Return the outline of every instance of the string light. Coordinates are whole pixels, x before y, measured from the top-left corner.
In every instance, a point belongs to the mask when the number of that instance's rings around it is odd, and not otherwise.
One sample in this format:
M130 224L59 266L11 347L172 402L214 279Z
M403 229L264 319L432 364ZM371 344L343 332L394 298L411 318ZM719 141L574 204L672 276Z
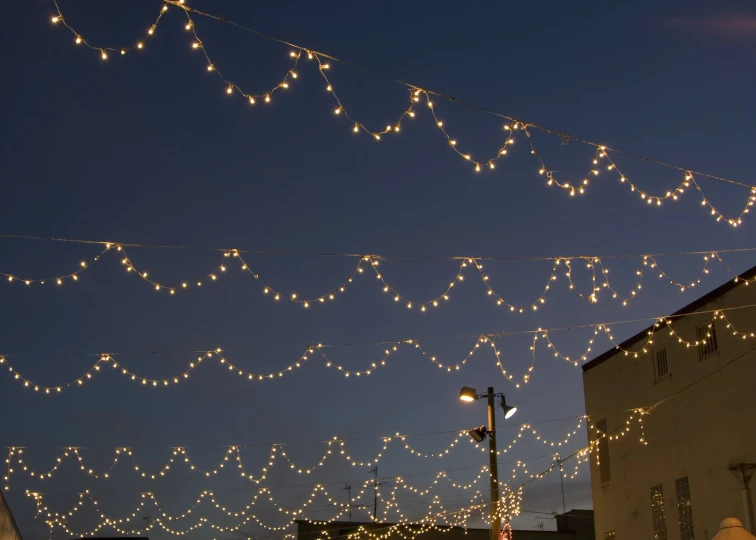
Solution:
M313 466L308 467L294 462L287 453L284 444L272 444L270 452L265 464L257 475L248 474L245 470L238 445L228 446L221 461L213 469L203 470L194 465L185 447L174 447L170 459L156 472L148 472L134 458L132 449L124 447L115 447L113 462L104 472L98 473L86 465L77 447L64 447L61 454L54 461L54 465L45 472L41 472L30 469L24 461L24 447L9 447L7 460L8 472L4 479L8 490L11 476L16 472L25 473L30 477L40 480L50 479L68 457L72 455L78 460L79 469L92 478L108 480L123 454L132 461L134 473L148 480L158 480L174 470L176 462L183 462L190 471L205 477L212 477L218 475L234 456L241 477L258 485L265 480L268 474L276 465L278 456L284 458L291 469L301 475L308 475L325 465L327 459L333 454L335 445L338 454L353 467L366 468L377 466L393 440L399 441L412 456L423 458L442 458L448 455L450 451L460 440L467 430L460 430L456 435L452 443L440 451L431 453L424 453L416 450L407 443L408 436L398 433L392 436L382 437L383 446L373 458L363 461L357 460L347 451L346 441L335 438L326 442L326 450ZM583 418L581 416L577 426L572 432L568 432L563 441L549 442L544 438L529 424L522 424L510 443L498 451L498 455L506 454L524 434L532 433L535 440L542 441L544 445L561 446L568 443L582 426Z
M292 74L302 53L306 53L309 60L316 60L318 71L326 83L326 88L337 104L338 116L345 117L356 133L361 130L371 135L375 141L380 141L382 135L400 132L401 122L405 117L415 118L414 108L423 96L434 121L434 125L442 132L454 152L465 161L471 163L475 172L480 172L486 164L491 171L495 168L495 162L507 155L509 149L515 142L513 135L518 129L525 134L531 154L537 157L538 163L537 175L545 177L547 186L555 185L567 191L573 196L586 193L591 177L597 176L605 163L606 169L615 175L619 182L627 185L631 193L637 193L640 199L653 206L661 206L663 201L680 199L688 187L692 186L699 192L702 204L717 222L722 221L736 227L742 223L742 218L756 202L756 186L733 181L711 175L696 174L743 187L749 190L744 206L739 214L728 218L717 209L705 195L692 170L670 165L646 157L646 161L680 171L684 176L678 187L661 195L652 195L639 188L620 172L610 154L631 154L577 138L573 136L476 107L481 110L513 122L504 125L505 136L503 144L494 156L481 160L474 159L470 154L457 149L457 141L451 137L443 121L439 119L430 94L458 102L460 101L402 82L410 91L410 105L403 109L396 120L388 123L385 129L378 130L370 129L347 114L347 110L335 92L333 85L325 73L330 69L330 64L322 60L323 55L302 47L296 47L289 53L295 60L295 65L288 70L283 80L263 94L247 94L235 83L223 77L210 59L205 46L194 46L202 42L197 33L190 13L195 13L226 22L224 18L201 12L178 2L170 1L167 3L179 7L187 17L186 29L195 37L191 48L203 51L208 71L215 72L228 88L235 88L245 97L264 97L266 103L271 101L271 94L277 90L288 88L288 77ZM548 168L535 146L531 132L532 128L548 133L555 133L567 140L575 140L595 148L595 156L589 171L581 181L572 183L557 180L553 171ZM115 49L90 46L81 35L66 23L57 3L58 14L52 17L53 23L60 22L76 36L77 43L81 43L92 49L100 50L105 60L107 50ZM165 4L148 32L148 36L153 35L162 15L168 10ZM235 26L279 42L284 42L234 23ZM120 53L125 54L130 48L123 48Z
M359 258L355 267L338 286L314 297L304 298L295 293L287 294L265 282L242 256L240 250L232 249L223 252L222 262L195 282L199 288L206 282L214 282L227 271L227 261L232 260L237 264L243 274L250 275L256 280L262 281L262 293L276 300L283 298L306 308L332 301L345 294L354 279L365 272L365 267L369 267L373 272L383 291L391 296L395 303L403 304L409 309L419 305L421 314L450 300L451 292L465 280L465 272L472 267L477 273L486 293L498 306L520 314L535 310L546 303L547 296L558 277L559 268L564 264L565 287L591 304L598 303L603 291L608 291L612 299L626 306L640 294L645 273L649 272L682 292L696 287L709 272L709 265L713 262L719 262L738 281L749 283L756 282L756 277L749 279L740 278L726 266L719 252L711 252L702 256L703 262L698 277L686 284L672 278L661 268L653 255L642 255L636 256L643 264L635 273L639 279L627 295L620 295L611 283L609 277L610 269L605 266L601 256L587 256L570 258L562 257L553 258L551 271L540 294L529 304L517 305L509 301L491 285L490 277L485 273L480 258L462 258L454 277L440 293L422 301L413 300L393 287L379 268L379 256L364 255ZM70 273L44 278L21 277L0 271L0 276L5 276L9 283L21 282L27 285L42 285L53 282L62 286L66 280L78 280L80 274L101 260L104 254L112 251L120 257L121 265L127 273L133 273L157 292L164 291L174 294L178 291L190 289L189 281L173 284L155 281L148 272L138 268L127 254L123 245L112 243L103 243L104 249L87 261L82 261L77 269ZM577 290L573 278L573 264L578 261L583 262L592 280L591 289L583 291Z
M42 386L28 379L9 363L7 357L0 355L0 365L7 367L9 374L25 388L48 395L59 393L64 389L79 387L92 380L102 367L111 366L113 371L142 386L160 388L179 383L189 378L190 373L209 360L214 360L234 374L248 381L264 381L280 378L301 367L316 353L321 358L326 368L332 368L346 378L368 376L378 369L386 366L388 358L403 346L418 350L427 359L449 374L459 370L483 343L492 347L496 364L505 378L519 388L521 383L515 381L514 375L507 372L500 358L500 353L496 347L495 337L484 335L477 338L474 346L463 360L455 364L444 364L426 352L417 340L411 339L390 343L381 359L360 370L351 370L329 359L322 344L311 346L294 362L284 368L266 373L248 372L225 359L220 348L206 352L190 362L185 370L171 377L163 379L155 379L137 375L121 365L109 354L101 354L92 366L80 377L57 386ZM704 344L706 337L690 340L681 337L672 327L673 317L662 317L657 319L652 329L647 331L647 338L640 351L626 349L616 342L609 327L610 323L583 326L593 327L595 335L602 331L614 345L616 349L634 357L648 353L655 333L665 327L675 339L678 344L687 348ZM723 320L731 334L744 340L756 337L756 332L738 330L725 315L726 311L749 308L755 306L739 306L712 311L687 313L680 316L713 313L708 324L711 328L716 320ZM533 331L524 331L519 334L535 334L532 347L533 360L526 373L521 376L522 384L529 383L535 365L535 345L539 335L546 340L549 348L554 349L554 355L577 366L578 362L556 350L548 336L549 330L540 329ZM585 361L595 340L590 339L581 360ZM506 337L517 334L510 333L496 336ZM386 341L377 343L387 345Z

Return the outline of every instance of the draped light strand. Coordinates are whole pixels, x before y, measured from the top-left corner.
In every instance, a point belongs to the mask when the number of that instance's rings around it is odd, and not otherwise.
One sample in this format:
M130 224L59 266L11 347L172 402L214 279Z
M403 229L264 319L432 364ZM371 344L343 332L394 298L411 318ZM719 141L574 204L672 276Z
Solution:
M334 500L320 484L315 485L307 500L298 510L284 510L276 504L268 488L259 488L249 505L237 512L231 511L216 501L212 491L203 491L192 507L177 515L169 515L162 508L152 492L142 493L142 501L130 515L119 519L112 519L101 513L102 522L92 530L84 533L72 531L66 522L82 507L84 496L88 497L98 509L100 504L88 491L80 495L78 504L66 514L50 513L44 502L42 494L34 492L26 492L37 504L37 517L46 513L46 522L51 529L58 526L71 535L92 536L103 528L110 527L124 534L134 534L147 531L157 525L171 534L180 536L204 526L223 532L233 532L251 521L271 531L281 531L291 526L298 517L312 523L325 524L335 521L357 502L371 486L373 480L365 480L361 491L346 504ZM404 478L398 476L388 499L381 493L380 498L384 508L382 521L387 521L390 511L395 508L400 518L397 523L381 532L362 530L369 538L386 538L403 525L423 523L431 516L435 507L443 509L439 495L431 499L426 516L417 521L410 521L401 510L396 496L399 489L426 496L442 477L456 487L469 491L488 471L485 465L474 480L465 486L451 481L443 470L438 473L430 487L424 490L408 484ZM204 500L209 498L214 506L228 517L245 518L238 525L229 527L215 525L205 517L200 517L198 522L181 531L168 526L165 522L188 518ZM286 525L272 526L262 522L255 514L247 514L262 494L267 495L270 503L281 513L293 517ZM506 483L500 483L501 497L499 511L506 521L519 514L525 483L513 489ZM304 511L313 501L318 492L322 492L331 505L343 508L340 513L327 521L312 520L304 516ZM127 531L119 526L136 518L145 504L145 499L150 499L162 515L144 528ZM475 508L483 508L486 504L475 504L483 495L478 489L473 495L471 505L455 512L461 514L461 519L453 521L458 525L467 521ZM530 476L530 481L540 479L554 467L537 474L528 473L527 466L523 461L517 461L513 470L513 480L520 471ZM576 471L596 441L573 455L577 458ZM651 412L639 408L643 415ZM628 427L633 415L627 421ZM627 426L624 431L630 431Z
M507 155L508 148L514 144L513 132L519 128L525 133L532 154L537 156L539 163L538 174L546 177L546 185L556 185L573 195L586 193L591 177L599 174L603 159L608 171L615 172L620 183L628 185L631 192L637 192L640 199L653 206L661 206L664 200L679 200L691 183L701 196L701 205L707 208L717 222L723 221L735 227L742 223L742 218L756 202L756 186L729 181L734 184L746 187L749 191L743 210L733 217L727 217L712 204L690 170L684 170L684 178L678 187L661 195L651 195L627 180L627 176L620 173L610 155L622 153L608 147L590 144L597 149L590 172L580 181L571 183L557 180L552 170L548 169L535 146L529 128L539 128L534 124L516 120L505 125L503 130L507 133L502 147L491 158L478 160L457 148L457 140L450 135L444 123L437 115L431 97L431 91L407 84L411 97L409 106L403 109L397 119L387 124L385 129L370 129L362 122L350 116L326 74L331 67L323 55L308 49L292 45L290 55L294 60L294 65L286 73L282 80L266 92L259 94L244 91L238 84L224 77L210 57L204 42L197 33L195 24L190 13L191 9L181 1L168 0L163 6L156 22L148 28L147 37L154 35L158 23L170 4L181 8L187 17L186 29L193 38L190 48L203 52L206 70L217 75L221 80L227 95L239 94L251 105L255 105L259 99L267 104L271 103L273 92L287 89L298 76L296 66L302 54L306 54L308 59L316 61L318 69L326 84L326 90L336 102L334 114L345 118L354 133L364 132L370 134L372 140L379 141L387 134L399 135L402 119L415 117L415 105L423 96L434 120L434 125L442 132L450 148L463 160L470 163L476 173L485 168L495 169L495 162ZM74 33L76 44L83 44L89 49L99 51L102 61L108 61L108 52L118 51L123 55L134 49L144 49L145 41L137 41L136 46L119 49L92 46L66 22L58 6L58 13L50 19L55 24L61 24Z
M147 480L157 480L175 468L175 461L183 462L188 469L205 477L215 476L221 473L234 455L241 477L258 485L267 478L268 473L276 464L279 455L285 459L291 469L300 474L308 475L324 465L329 456L333 453L332 447L338 444L338 454L352 466L362 468L372 467L378 464L393 441L398 441L406 451L418 458L445 458L467 430L458 433L450 444L439 452L425 453L416 450L407 443L407 436L399 433L393 436L382 437L382 447L373 458L363 461L355 459L347 450L345 441L335 438L327 443L326 450L313 467L307 467L296 463L287 455L283 444L272 444L265 464L257 476L246 473L238 444L227 447L221 460L213 469L203 470L195 465L185 447L174 447L167 463L156 473L148 473L136 460L131 449L124 447L115 447L113 463L104 472L99 473L86 465L77 447L64 447L60 456L54 458L54 466L45 472L39 472L32 469L24 462L25 449L21 447L9 447L6 461L8 472L4 478L6 491L10 489L10 477L15 473L24 473L31 478L41 480L50 479L67 458L73 454L78 461L79 469L92 478L108 480L121 457L125 454L132 460L134 473ZM531 434L535 440L540 441L546 446L557 447L567 444L582 426L584 417L580 417L577 427L565 435L564 439L550 441L538 433L531 424L521 424L517 432L510 443L499 450L498 455L507 454L524 434ZM470 440L471 444L475 445L474 441ZM487 451L481 447L481 452Z
M209 351L198 357L196 362L191 362L186 370L175 376L163 379L154 379L140 376L123 367L110 354L102 354L94 364L81 377L58 386L46 386L37 384L24 376L9 363L8 358L0 355L0 366L5 365L13 378L22 386L38 393L48 394L59 393L64 389L79 387L93 379L103 366L110 365L114 371L142 386L160 388L175 384L189 378L189 374L205 361L212 358L218 358L218 363L227 367L233 373L248 381L260 381L283 377L290 372L303 366L312 355L319 354L326 368L332 368L341 373L345 378L367 376L371 375L376 369L386 366L388 357L398 351L400 346L409 346L418 350L427 358L443 370L450 372L459 370L482 344L489 344L493 350L497 365L506 379L514 383L515 388L519 388L521 383L515 381L515 377L504 368L494 340L488 336L482 336L477 339L474 347L462 361L456 364L443 364L423 351L417 340L405 340L396 343L388 349L380 360L361 370L351 370L342 365L335 363L327 357L322 344L311 347L295 362L280 370L264 374L248 372L229 362L221 355L222 350ZM664 325L676 337L679 344L687 348L705 343L703 339L687 340L671 328L673 320L670 316L657 319L653 329L649 330L645 344L640 352L622 348L615 340L608 325L603 323L594 326L594 336L600 331L605 333L617 350L636 357L640 354L649 352L647 346L653 343L653 335ZM539 335L547 340L549 348L554 350L554 356L559 357L578 367L578 361L574 360L558 351L548 337L548 330L540 329L534 332L535 337L530 349L533 353L533 361L525 374L521 376L522 384L528 383L534 370L535 344ZM726 321L726 327L733 335L744 340L756 337L756 332L739 330L726 318L725 309L714 311L708 327L711 327L717 319ZM595 339L591 338L585 352L580 358L585 361Z
M420 312L439 307L443 303L449 301L452 291L460 286L465 279L465 271L470 265L476 269L487 296L491 297L497 305L515 313L523 313L537 309L544 304L562 263L566 266L567 287L571 292L577 288L573 280L573 262L584 261L592 280L591 292L576 290L578 297L594 304L598 302L604 288L611 292L611 299L619 301L624 307L640 293L644 276L644 267L649 268L657 277L683 292L700 284L703 276L709 273L709 264L715 261L725 265L719 253L711 252L703 256L703 263L699 276L686 284L671 278L664 270L660 269L656 258L650 255L638 256L644 266L634 272L639 280L624 297L610 284L609 271L600 257L586 256L554 258L551 271L542 291L535 300L527 304L516 304L509 301L491 285L490 276L484 273L481 259L472 257L462 259L454 277L442 292L424 300L413 299L394 288L379 269L379 255L365 255L360 258L356 266L338 286L318 295L305 298L294 292L287 293L264 282L261 289L262 293L275 301L284 300L307 308L332 301L345 294L355 278L364 273L366 265L370 267L386 293L397 303L411 309L416 306ZM127 254L123 245L104 242L104 249L88 261L81 261L78 268L70 273L44 278L21 277L0 271L9 283L21 283L26 285L63 284L67 281L79 281L81 273L92 267L106 252L113 251L122 253L121 263L127 272L135 274L157 292L165 291L172 295L179 291L183 291L214 282L227 273L230 263L224 260L231 259L236 260L241 271L257 280L261 280L260 274L254 271L238 249L226 250L223 255L224 261L198 280L169 284L155 280L148 271L138 268ZM737 279L737 275L725 266L726 270ZM756 282L755 278L740 281Z

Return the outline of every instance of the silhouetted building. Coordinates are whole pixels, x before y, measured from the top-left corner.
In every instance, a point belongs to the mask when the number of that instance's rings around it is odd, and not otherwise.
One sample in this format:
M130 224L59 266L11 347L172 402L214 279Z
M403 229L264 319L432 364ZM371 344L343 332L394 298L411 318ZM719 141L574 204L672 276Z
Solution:
M588 510L574 509L562 514L555 515L556 521L557 531L562 532L569 532L574 533L575 540L595 540L595 536L594 515L593 510Z

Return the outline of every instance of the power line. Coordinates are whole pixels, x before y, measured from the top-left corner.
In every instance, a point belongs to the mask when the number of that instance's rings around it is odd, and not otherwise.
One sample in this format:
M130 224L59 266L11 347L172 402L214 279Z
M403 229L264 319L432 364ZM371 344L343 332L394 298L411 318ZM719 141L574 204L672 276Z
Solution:
M468 259L483 260L518 261L549 261L573 259L620 259L650 257L704 255L716 253L756 252L756 247L751 247L711 250L613 254L600 255L594 254L582 254L539 256L498 255L484 256L458 255L443 256L382 254L273 249L264 250L258 249L209 246L194 246L178 244L158 244L139 242L128 242L31 235L8 233L0 233L0 238L19 239L95 245L102 246L108 244L134 248L163 249L214 252L234 252L265 256L308 256L362 258L368 256L374 259L399 262L432 262L455 261Z

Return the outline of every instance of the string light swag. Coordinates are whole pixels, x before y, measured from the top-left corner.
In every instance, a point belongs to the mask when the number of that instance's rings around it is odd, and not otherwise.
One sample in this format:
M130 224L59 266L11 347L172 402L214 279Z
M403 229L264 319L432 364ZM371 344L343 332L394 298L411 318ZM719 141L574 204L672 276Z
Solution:
M249 372L226 360L220 348L203 354L189 364L185 370L175 376L163 379L147 378L132 372L118 362L109 354L102 354L82 376L58 386L47 386L36 383L19 372L8 360L7 356L0 356L0 366L5 366L13 379L23 387L35 392L49 395L59 393L66 389L77 388L93 380L103 367L110 365L113 371L142 386L154 388L162 388L177 384L189 378L190 374L202 364L214 360L233 374L247 381L268 381L286 376L291 372L302 367L316 354L320 357L326 368L333 369L346 378L358 378L371 375L378 369L386 366L389 357L399 351L400 347L408 347L417 351L426 359L448 373L459 371L482 345L490 345L496 364L504 378L513 383L516 388L528 383L535 368L536 345L539 338L545 340L553 355L577 367L579 361L557 350L550 338L548 328L522 333L532 333L534 337L531 347L532 358L530 367L520 377L508 372L501 360L501 354L496 345L496 338L486 335L477 338L474 346L462 360L454 364L445 364L425 351L417 340L412 339L395 342L386 349L381 359L360 370L351 370L329 359L322 344L309 347L296 361L279 370L265 373ZM676 338L678 344L686 348L699 346L708 338L686 339L673 328L673 317L663 317L656 320L640 352L622 348L615 340L608 323L601 323L593 326L594 336L602 332L617 349L635 357L649 352L648 346L653 344L653 335L663 328ZM754 306L738 306L714 311L708 325L710 329L716 320L721 320L733 336L744 340L756 337L756 332L738 330L727 318L724 312ZM586 361L596 338L590 338L584 353L580 357L580 361Z
M56 526L73 536L90 536L107 527L112 528L124 534L134 534L146 532L156 525L171 534L180 536L203 526L208 526L218 531L233 532L251 521L270 531L283 531L293 525L296 519L303 519L311 523L322 524L332 523L349 510L355 501L359 502L367 490L373 487L373 480L365 480L356 498L352 498L349 503L340 503L330 496L323 485L316 483L302 507L292 510L284 509L275 502L269 489L259 488L252 501L239 511L231 511L216 500L212 491L203 491L192 506L179 515L167 514L152 492L141 493L142 499L136 509L123 518L111 518L100 512L101 523L88 532L72 531L68 525L68 520L82 508L85 498L90 500L95 508L99 508L99 502L89 491L79 494L79 501L69 512L53 513L45 505L42 493L27 492L27 496L34 499L37 508L36 517L44 519L51 530ZM383 539L412 522L401 510L397 495L399 488L422 496L428 495L442 477L454 486L467 492L488 472L484 465L475 479L467 485L461 485L451 481L444 471L440 471L429 488L421 489L407 483L404 477L395 477L394 486L387 499L382 492L376 493L384 508L380 520L370 516L373 521L388 521L392 509L398 516L397 523L380 531L363 531L366 538ZM505 482L500 482L501 498L499 512L508 520L519 514L525 485L541 478L554 469L554 465L542 473L529 474L525 462L517 461L513 470L513 480L520 471L531 477L526 483L513 488ZM204 500L208 500L227 517L242 518L241 522L234 526L218 526L205 517L200 517L196 523L183 530L170 527L166 523L188 518ZM267 495L268 501L282 514L292 518L284 525L270 525L263 522L250 510L262 495ZM308 519L304 513L320 491L328 501L330 505L341 509L337 515L326 521ZM485 503L475 504L482 499L482 492L478 489L473 495L470 505L453 512L459 518L452 521L453 525L464 526L473 515L475 509L485 509ZM142 529L125 530L122 525L138 519L149 500L161 515ZM413 523L426 523L430 518L433 528L440 515L433 512L434 508L444 509L437 494L432 498L426 515ZM591 449L590 445L569 456L577 458L575 470L584 462ZM486 515L482 512L480 517L487 522ZM327 539L331 533L324 530L324 534ZM426 532L421 528L417 535ZM576 473L566 477L573 479ZM560 464L567 460L559 460ZM403 538L408 537L400 533Z
M482 259L470 257L461 258L455 275L441 292L428 299L420 301L400 292L390 284L379 268L381 256L369 255L360 256L355 268L342 280L340 285L316 296L305 298L294 292L286 293L264 281L243 257L241 251L235 249L223 251L222 262L198 279L169 284L157 281L143 268L138 268L126 253L123 244L103 243L104 249L87 261L81 261L73 272L45 278L20 277L0 271L9 283L19 283L27 286L51 284L62 285L68 281L78 281L82 273L91 268L109 251L120 257L121 266L129 273L138 276L141 281L158 292L163 291L173 295L178 291L184 291L213 282L226 275L232 267L237 266L242 273L262 282L260 291L275 302L283 300L308 308L333 301L346 293L355 278L364 274L366 269L374 275L384 292L398 305L423 312L435 308L450 300L452 292L458 290L465 280L468 271L472 270L483 285L486 296L492 299L496 305L514 313L524 313L537 310L546 303L547 295L558 278L560 267L564 269L565 287L593 305L598 302L604 292L625 307L640 294L644 277L649 273L683 292L700 284L704 276L709 273L709 266L713 261L722 264L729 273L739 279L725 263L718 252L703 254L703 264L696 278L686 283L671 278L659 265L655 257L651 255L637 256L642 264L635 272L638 282L626 293L619 293L611 283L609 276L610 271L599 256L563 257L553 258L551 271L539 295L530 303L519 305L507 300L505 295L492 286L489 275L484 272ZM583 263L592 282L589 289L579 290L573 280L574 267L576 263ZM744 283L756 282L754 277Z
M326 497L331 505L348 509L349 504L334 501L323 484L315 484L307 498L307 502L297 509L285 509L277 504L270 489L266 487L260 487L247 505L239 510L230 510L215 499L215 494L211 491L202 491L192 506L179 514L170 514L164 511L160 503L152 492L141 493L141 500L137 508L124 517L111 520L118 524L128 523L141 515L147 501L151 501L159 512L162 519L169 521L176 521L190 517L206 499L219 511L231 518L247 517L251 508L255 506L262 496L281 513L296 518L312 503L315 496L321 493ZM45 514L47 521L58 524L65 523L83 507L85 499L89 499L95 507L99 507L99 502L88 490L78 495L79 500L69 511L52 513L45 505L41 493L27 491L26 495L35 499L37 506L37 515ZM467 484L460 484L451 480L446 471L439 471L428 489L421 489L410 484L402 477L395 477L394 491L400 488L422 496L428 495L441 479L447 481L452 487L466 491L472 489L488 472L487 466L483 466L477 476ZM366 490L374 487L372 480L365 480L357 497L352 499L352 504L362 496ZM279 530L287 527L263 525L266 529ZM516 470L524 469L524 463L518 460ZM101 518L107 517L102 513Z
M215 500L213 492L203 491L192 506L179 515L171 515L165 512L153 493L149 492L141 494L142 499L136 508L127 517L111 518L101 512L100 517L103 521L92 530L85 533L77 532L76 534L92 535L104 527L111 527L121 529L122 525L138 519L143 512L147 502L151 502L160 514L159 520L163 524L188 518L204 500L208 500L219 510L228 517L243 518L240 524L232 527L217 526L204 517L200 517L198 523L182 531L164 528L173 534L182 535L201 526L208 526L219 531L232 532L251 521L268 530L275 531L282 531L293 525L296 519L307 519L304 515L305 510L312 504L316 496L321 492L331 505L342 509L334 518L318 523L332 523L352 506L355 501L360 501L366 491L372 487L372 480L365 480L357 496L347 504L335 501L322 484L315 485L304 504L298 509L290 510L280 507L275 501L269 489L261 487L248 505L239 511L231 511ZM80 493L78 503L69 512L53 513L44 504L44 496L40 493L27 491L27 496L34 499L37 509L37 517L43 517L51 528L56 525L68 531L67 521L83 507L85 499L89 499L95 508L99 509L99 502L89 491ZM401 511L396 496L397 490L401 489L426 496L441 478L449 479L444 470L437 474L431 488L422 490L408 484L404 478L398 476L388 501L381 495L385 514L394 507L401 517L400 523L406 523L407 519ZM266 495L269 502L282 514L291 517L288 522L282 525L270 525L261 521L258 516L249 511L262 495ZM520 489L513 490L506 484L502 484L505 500L521 500L522 494ZM465 486L448 481L454 486L466 491L472 488L483 476L487 470L485 466L477 478ZM514 470L514 475L521 470L528 470L523 462L518 461ZM434 496L429 511L435 506L440 504L439 496ZM481 493L477 491L473 498L473 503Z
M265 480L268 474L276 465L279 455L286 461L290 469L301 475L307 475L324 466L329 457L335 453L352 466L360 468L374 467L380 462L392 441L399 441L405 450L415 457L424 458L445 458L464 436L467 441L466 430L460 430L450 444L436 452L426 453L418 451L407 443L408 435L398 434L381 438L383 445L374 457L363 461L354 458L347 449L345 441L335 438L326 442L326 450L314 465L308 467L294 462L286 452L284 444L272 444L265 464L257 475L250 474L246 471L241 457L240 446L236 445L227 447L223 457L213 469L203 470L193 463L185 447L175 447L168 462L156 472L149 472L135 460L132 449L123 447L115 448L112 464L103 472L97 472L86 465L78 447L64 447L52 466L47 471L35 471L24 462L24 447L9 447L6 460L7 472L4 478L6 491L10 489L10 480L12 475L17 472L39 480L51 479L67 458L74 456L82 472L95 479L109 479L120 458L125 455L131 460L134 473L148 480L158 480L176 468L176 461L183 462L190 471L206 477L212 477L221 473L231 460L235 458L240 477L258 485ZM581 430L584 417L580 417L575 429L567 433L563 439L549 440L537 432L531 424L521 424L517 432L510 443L498 451L498 455L503 455L510 451L523 435L530 435L536 440L549 447L560 447L569 443L571 438ZM478 449L474 442L470 440L472 447Z
M253 93L243 90L238 84L223 76L217 65L211 60L205 43L198 34L191 14L195 13L226 22L230 21L191 8L182 1L167 0L163 5L154 23L149 26L146 33L131 46L120 48L96 46L91 44L77 31L69 25L56 2L57 14L51 18L52 24L66 27L73 35L75 44L98 53L102 61L107 61L111 54L124 54L145 49L147 41L155 35L158 24L170 5L179 8L186 16L185 28L191 39L189 48L204 55L204 70L219 77L226 94L230 97L239 94L251 107L260 102L270 104L275 92L288 89L298 77L297 66L302 55L316 64L326 91L335 102L334 115L343 119L354 133L366 133L376 142L390 134L398 135L402 130L402 121L415 117L423 101L435 125L442 134L449 148L477 172L495 169L496 163L506 157L515 144L515 134L523 134L531 154L536 157L538 175L544 178L547 186L557 186L574 196L586 193L591 181L603 171L613 175L618 182L626 186L630 192L649 205L660 206L666 201L677 201L688 191L698 191L702 205L718 223L722 221L736 227L742 223L742 218L756 202L756 187L709 175L695 174L741 186L749 190L742 210L730 217L725 216L705 195L693 171L648 159L652 163L677 170L683 175L677 188L658 194L652 194L640 188L619 170L612 155L630 154L604 146L491 111L483 111L508 120L504 127L503 141L498 151L487 158L474 158L471 153L461 150L461 146L438 114L432 96L437 96L461 103L460 101L426 89L402 82L409 89L409 103L383 128L370 128L364 123L350 115L345 105L336 93L327 73L331 67L329 59L339 60L331 56L275 39L255 31L259 35L283 43L292 48L289 53L294 62L281 80L263 93ZM558 178L553 170L548 167L536 147L531 133L534 129L575 140L596 148L594 158L580 181L570 182ZM246 29L241 25L233 23L236 27Z

